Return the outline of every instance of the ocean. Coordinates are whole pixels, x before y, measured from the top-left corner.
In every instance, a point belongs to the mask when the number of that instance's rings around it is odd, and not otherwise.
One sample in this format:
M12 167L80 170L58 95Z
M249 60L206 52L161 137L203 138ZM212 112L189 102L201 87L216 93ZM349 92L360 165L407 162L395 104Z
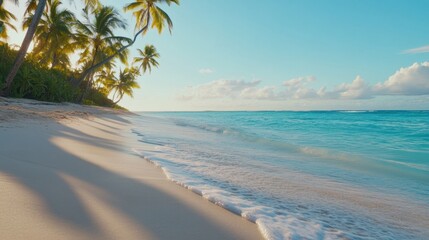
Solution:
M282 111L260 112L180 112L142 113L133 119L134 126L132 131L140 143L134 150L144 158L162 168L169 179L216 204L237 214L255 223L266 239L429 239L429 111L310 111L306 112Z

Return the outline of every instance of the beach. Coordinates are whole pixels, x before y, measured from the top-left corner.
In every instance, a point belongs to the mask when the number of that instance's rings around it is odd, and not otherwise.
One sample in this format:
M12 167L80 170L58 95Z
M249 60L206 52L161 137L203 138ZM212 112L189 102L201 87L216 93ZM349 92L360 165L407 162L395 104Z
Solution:
M125 1L83 0L0 1L0 240L29 239L145 239L345 240L429 240L429 60L429 32L420 30L427 28L429 1L356 1L217 1L147 0Z
M398 239L426 239L429 234L426 227L429 222L426 151L427 111L232 112L189 112L133 113L128 111L66 103L60 104L21 99L0 98L0 239ZM394 136L396 141L384 141Z
M137 143L130 135L132 126L128 119L131 113L103 108L82 106L73 104L57 104L40 102L29 100L18 100L1 98L0 106L0 239L192 239L263 239L255 224L212 203L189 190L167 179L160 168L145 160L132 150Z

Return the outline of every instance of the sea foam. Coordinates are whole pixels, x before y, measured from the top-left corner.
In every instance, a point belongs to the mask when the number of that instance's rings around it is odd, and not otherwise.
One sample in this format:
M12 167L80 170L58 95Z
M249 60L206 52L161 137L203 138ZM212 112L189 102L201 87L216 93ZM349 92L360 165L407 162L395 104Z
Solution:
M381 122L396 115L389 113L389 118L376 112L369 112L362 115L318 112L293 114L275 113L258 116L254 113L218 113L148 114L136 119L134 133L140 143L135 149L138 154L161 168L169 179L216 204L257 224L265 239L426 239L429 235L429 190L426 158L429 154L424 150L425 138L413 139L416 135L398 134L398 128L418 128L422 134L427 124L424 117L416 119L404 126L392 122L388 124ZM388 144L383 141L386 128L394 126L396 141ZM364 142L352 142L354 132L373 135ZM399 140L405 142L398 145L410 149L399 153L396 146ZM313 127L315 123L324 124L325 129ZM382 152L372 151L373 146L384 149ZM370 115L371 119L361 119L363 115ZM376 130L382 132L374 132L373 125L380 125ZM415 157L402 159L394 156ZM351 121L355 121L357 125L351 125Z

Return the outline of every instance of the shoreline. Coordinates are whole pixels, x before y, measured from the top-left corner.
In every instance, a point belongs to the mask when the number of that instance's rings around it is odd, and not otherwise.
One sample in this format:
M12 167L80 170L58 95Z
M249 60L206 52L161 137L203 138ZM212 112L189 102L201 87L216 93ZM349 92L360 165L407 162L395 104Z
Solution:
M287 139L287 133L298 134L305 129L312 133L309 137L317 136L317 126L308 128L313 121L300 121L308 118L324 118L324 114L312 113L311 117L298 114L287 117L286 114L277 116L235 113L210 114L202 113L177 113L143 114L136 119L136 127L133 132L142 144L136 152L159 166L165 171L168 178L225 208L237 213L255 223L267 239L279 239L300 238L317 239L321 236L334 239L364 237L388 238L396 236L405 239L424 238L427 234L426 223L428 223L427 206L425 195L418 195L425 190L423 178L419 180L416 175L405 175L406 171L399 169L400 176L393 176L384 170L374 171L379 162L371 162L371 153L380 156L377 152L360 151L362 158L354 158L353 152L329 145L323 148L312 147L311 140L301 135L302 144L292 145L293 140ZM289 131L295 126L281 126L271 129L272 124L264 125L263 122L271 123L282 118L286 121L298 119L300 127L298 132ZM360 115L347 115L347 122L367 124L376 121ZM354 145L353 136L341 138L341 134L348 131L340 131L332 143L342 139L350 145ZM310 151L299 152L302 150L328 150L320 155L315 155ZM344 113L337 113L331 123L336 123L336 119L344 117ZM286 136L277 140L277 132ZM419 121L422 117L413 119L409 124ZM384 118L385 114L378 114L376 119ZM365 144L360 144L361 150L365 150ZM359 166L367 167L364 172ZM402 180L406 185L397 184ZM334 155L341 152L345 155ZM390 178L389 184L384 181Z
M256 225L220 207L167 179L162 170L131 151L134 139L126 138L131 127L126 116L132 113L101 108L83 106L72 104L46 104L32 100L8 99L0 99L0 152L0 183L2 187L2 193L0 197L0 239L48 239L52 238L71 239L215 239L263 239Z

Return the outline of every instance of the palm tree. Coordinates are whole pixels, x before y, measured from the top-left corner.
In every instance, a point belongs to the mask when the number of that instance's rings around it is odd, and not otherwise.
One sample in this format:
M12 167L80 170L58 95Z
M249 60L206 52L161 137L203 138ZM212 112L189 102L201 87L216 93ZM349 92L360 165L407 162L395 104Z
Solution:
M24 14L26 15L31 13L35 11L37 7L38 3L38 0L27 0L27 6L26 10ZM86 10L87 9L95 9L101 6L99 0L84 0ZM69 2L72 2L72 0L69 0ZM19 0L15 0L17 1Z
M120 78L114 78L115 82L112 86L111 91L114 91L112 98L113 99L115 104L116 104L122 99L124 95L129 95L127 96L133 97L133 89L138 88L140 88L139 84L137 83L136 78L138 77L139 73L138 69L134 67L130 67L132 68L125 68L124 70L120 70L119 77ZM115 100L116 97L116 102Z
M115 36L113 31L118 28L126 29L126 22L121 18L119 14L113 7L104 6L96 9L92 12L94 17L95 18L91 19L88 11L84 10L84 15L86 22L77 21L77 25L76 25L78 33L77 35L83 48L85 49L82 53L80 63L85 64L90 64L89 68L94 65L97 61L101 61L103 58L103 54L107 52L107 50L111 50L112 46L117 46L123 42L129 42L130 39L123 37Z
M110 68L105 68L99 73L96 79L96 82L98 86L98 91L99 91L107 96L116 83L117 79L115 75L115 71L114 71Z
M28 29L22 43L12 67L10 71L5 80L5 87L3 91L0 91L0 95L4 95L5 96L9 95L11 85L19 69L23 62L29 46L32 40L37 27L41 17L46 5L46 0L38 0L37 6L34 10L33 18L31 22L28 27ZM99 0L84 0L85 4L90 7L95 7L99 5ZM30 0L30 2L34 2L34 0Z
M132 40L124 37L119 37L114 35L113 30L119 28L125 29L126 25L124 20L120 16L118 12L113 7L103 6L94 10L93 9L94 19L91 19L86 9L84 9L84 16L87 22L83 23L77 20L78 37L80 42L84 47L84 50L81 54L81 58L79 62L82 64L84 69L90 69L95 64L108 56L116 49L124 45L122 42L128 43ZM82 95L80 100L82 100L87 91L90 87L92 83L92 79L96 72L94 71L85 77L88 81L84 92ZM120 57L123 61L128 52L122 52L122 55L115 55L115 57ZM84 79L80 79L75 85L80 85ZM113 64L111 61L109 64Z
M60 0L47 0L47 8L42 16L38 27L35 33L35 46L32 53L36 58L40 59L41 64L53 68L59 65L61 67L65 69L70 67L70 60L68 56L76 50L77 46L72 30L72 24L77 21L73 13L67 10L60 10L59 8L62 3ZM32 20L33 14L28 14L23 23L23 28L27 29Z
M153 45L149 45L145 46L144 51L140 49L138 49L138 51L140 55L140 57L135 57L134 59L134 63L138 63L139 65L139 71L142 67L144 74L148 69L150 73L151 72L152 66L158 67L159 63L157 62L157 58L161 57L160 56L156 49Z
M16 17L10 12L4 8L3 4L3 0L0 0L0 39L8 40L8 28L12 29L12 30L16 31L16 30L15 26L11 24L11 20L16 20ZM17 0L12 1L16 4L17 4Z
M169 16L162 9L157 6L158 3L165 3L169 5L172 3L179 4L179 0L137 0L137 1L126 5L124 8L125 11L133 11L133 14L136 19L136 29L140 29L137 34L145 33L148 29L148 27L152 22L151 27L157 29L160 34L164 28L166 23L167 23L170 33L173 26L173 24Z
M24 60L26 53L31 42L37 26L42 14L46 4L46 0L39 0L39 2L36 9L34 14L33 19L30 24L26 34L19 50L16 58L14 62L11 70L5 80L5 87L4 91L0 93L0 95L4 95L5 96L9 95L10 88L13 80L17 73L20 67Z
M141 34L145 34L150 27L157 29L160 34L166 25L167 25L171 33L171 31L173 24L169 16L162 9L158 7L158 4L163 3L170 5L173 3L179 5L179 0L137 0L137 1L126 5L124 8L125 11L133 11L133 14L136 19L136 23L135 28L139 29L135 35L130 43L118 49L115 53L94 65L82 73L81 79L83 79L94 70L111 61L114 57L134 44L137 38Z

